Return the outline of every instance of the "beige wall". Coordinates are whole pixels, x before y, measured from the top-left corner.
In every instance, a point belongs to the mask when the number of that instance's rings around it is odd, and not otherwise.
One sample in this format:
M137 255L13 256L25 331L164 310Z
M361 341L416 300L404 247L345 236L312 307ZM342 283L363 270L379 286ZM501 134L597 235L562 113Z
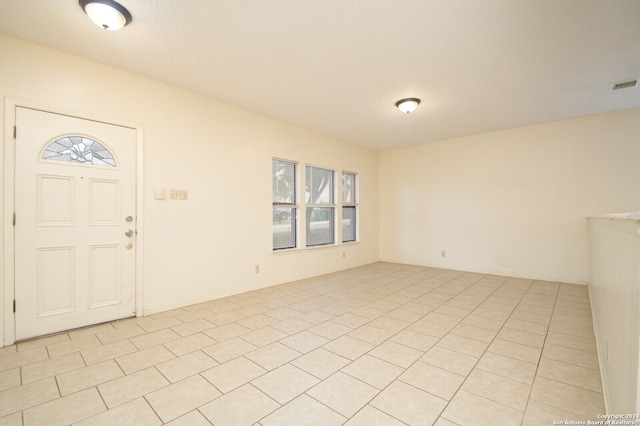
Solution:
M640 108L620 112L548 123L384 152L380 156L380 256L381 260L584 284L588 282L589 239L586 215L640 210Z
M147 313L382 260L577 283L588 282L588 215L640 209L640 142L640 109L539 125L378 153L144 78L26 42L0 35L0 95L140 124L144 127L144 208L145 212L144 305ZM360 173L361 243L278 254L271 253L271 162L272 156ZM188 189L190 199L185 202L153 200L154 187ZM8 310L11 301L4 297L1 307ZM4 310L0 314L0 330L4 330ZM261 265L261 274L254 274L254 265Z
M0 35L0 96L26 100L60 108L142 124L144 131L144 308L147 313L374 262L378 259L377 214L378 153L157 82L33 44ZM278 254L272 254L271 219L271 160L277 157L360 173L361 243ZM153 198L154 187L185 189L189 191L189 201L158 201ZM3 300L3 308L8 310L11 301ZM260 265L260 274L255 274L255 265ZM0 114L4 118L4 102Z

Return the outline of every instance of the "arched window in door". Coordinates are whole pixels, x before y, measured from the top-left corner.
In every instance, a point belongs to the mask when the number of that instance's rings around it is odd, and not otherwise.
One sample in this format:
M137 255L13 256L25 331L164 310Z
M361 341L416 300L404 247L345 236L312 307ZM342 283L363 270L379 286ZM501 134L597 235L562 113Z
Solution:
M116 161L112 153L102 144L94 140L84 136L67 136L55 140L48 145L43 152L42 159L102 166L116 167Z

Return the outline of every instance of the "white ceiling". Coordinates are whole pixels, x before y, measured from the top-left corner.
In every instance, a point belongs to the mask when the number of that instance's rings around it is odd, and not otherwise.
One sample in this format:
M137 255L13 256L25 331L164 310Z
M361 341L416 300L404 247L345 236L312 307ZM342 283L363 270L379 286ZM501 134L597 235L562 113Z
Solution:
M640 0L119 0L133 14L133 22L118 33L105 31L91 23L75 0L0 0L0 32L15 36L178 86L216 99L375 149L389 149L572 117L640 107L640 83L634 88L610 92L610 83L640 77ZM416 111L405 116L393 104L403 97L421 97L422 103Z

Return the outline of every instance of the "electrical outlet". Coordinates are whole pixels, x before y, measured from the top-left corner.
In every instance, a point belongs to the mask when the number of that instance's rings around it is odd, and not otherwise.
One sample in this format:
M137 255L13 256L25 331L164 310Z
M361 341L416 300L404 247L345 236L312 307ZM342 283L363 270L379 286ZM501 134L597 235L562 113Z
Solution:
M442 250L444 251L441 251L441 257L444 257L442 258L446 257L446 251Z
M344 250L342 253L342 257L345 258L346 258L346 253Z
M260 265L255 265L255 272L256 274L260 273Z

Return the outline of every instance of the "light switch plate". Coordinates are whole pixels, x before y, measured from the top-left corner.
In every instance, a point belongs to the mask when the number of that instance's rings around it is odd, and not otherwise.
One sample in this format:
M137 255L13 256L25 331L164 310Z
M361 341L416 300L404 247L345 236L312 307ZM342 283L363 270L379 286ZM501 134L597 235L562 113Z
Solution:
M163 188L155 188L154 191L154 199L159 200L165 200L166 198L166 190Z
M175 189L170 189L169 192L169 199L176 200L187 200L188 198L188 192L187 190Z

